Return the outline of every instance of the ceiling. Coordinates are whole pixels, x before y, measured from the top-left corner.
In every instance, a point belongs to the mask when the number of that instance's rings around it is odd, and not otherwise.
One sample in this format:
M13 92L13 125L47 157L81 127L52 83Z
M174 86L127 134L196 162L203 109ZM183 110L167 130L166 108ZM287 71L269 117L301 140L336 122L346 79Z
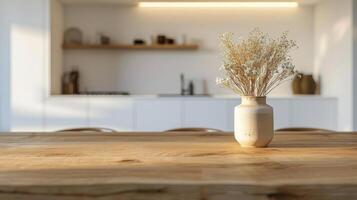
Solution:
M92 3L99 4L97 3L104 4L102 3L109 4L119 4L130 5L134 5L138 2L144 1L145 2L161 2L159 1L168 2L188 2L186 1L193 2L218 2L221 0L59 0L65 4L75 4L88 3ZM302 5L313 5L323 0L225 0L225 2L275 2L287 2L291 1L294 2L298 2Z

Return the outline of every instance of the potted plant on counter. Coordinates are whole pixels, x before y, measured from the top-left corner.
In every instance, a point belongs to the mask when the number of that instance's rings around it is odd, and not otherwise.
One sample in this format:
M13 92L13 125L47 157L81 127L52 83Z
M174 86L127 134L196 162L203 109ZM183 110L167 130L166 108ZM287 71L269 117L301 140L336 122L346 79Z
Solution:
M297 48L296 42L288 39L287 31L277 38L273 38L257 29L250 33L248 38L235 41L232 33L226 33L221 37L221 41L223 50L223 63L221 70L223 71L224 77L217 79L217 84L222 85L232 90L242 97L242 103L235 108L235 137L242 147L266 147L274 137L273 108L266 104L266 96L275 88L284 82L295 76L297 72L289 54L292 50Z

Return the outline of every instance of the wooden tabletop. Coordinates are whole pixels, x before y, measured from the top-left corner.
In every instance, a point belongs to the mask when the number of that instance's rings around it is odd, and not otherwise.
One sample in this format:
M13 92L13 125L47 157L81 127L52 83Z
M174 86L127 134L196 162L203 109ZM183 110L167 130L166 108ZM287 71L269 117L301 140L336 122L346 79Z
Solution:
M232 134L204 133L119 133L115 134L105 133L16 133L0 135L0 199L130 199L195 199L199 200L234 199L357 199L357 133L294 133L282 132L277 134L269 148L263 149L243 149L236 143Z

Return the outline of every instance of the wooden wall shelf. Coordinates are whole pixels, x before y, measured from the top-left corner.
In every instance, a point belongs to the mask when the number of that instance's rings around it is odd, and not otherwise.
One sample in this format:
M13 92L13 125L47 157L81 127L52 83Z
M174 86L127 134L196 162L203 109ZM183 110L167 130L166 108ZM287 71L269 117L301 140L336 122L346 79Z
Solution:
M109 50L118 50L122 49L133 50L137 49L138 50L194 50L198 49L198 45L194 44L184 45L123 45L119 44L111 45L85 45L69 44L65 44L64 46L63 44L63 49L68 50L94 50L98 49Z

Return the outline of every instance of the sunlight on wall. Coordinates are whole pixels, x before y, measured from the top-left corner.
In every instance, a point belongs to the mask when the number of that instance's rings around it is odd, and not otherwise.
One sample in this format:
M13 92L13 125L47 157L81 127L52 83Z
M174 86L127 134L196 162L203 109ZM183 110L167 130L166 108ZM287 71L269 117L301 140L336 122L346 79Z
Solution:
M315 57L315 63L314 74L316 78L320 73L322 64L322 62L327 52L329 43L328 45L329 38L327 32L320 37L321 38L316 38L317 42L316 40L317 47L315 47L317 50Z
M353 64L352 45L353 41L352 32L352 8L351 10L352 0L341 1L325 0L315 8L315 66L314 73L322 77L321 88L322 95L333 96L338 97L338 130L345 131L349 131L353 130L353 95L352 91L353 87Z
M338 36L333 39L338 42L339 41L343 39L346 35L348 30L349 31L351 28L351 19L347 17L345 17L338 21L332 28L335 33L335 34L333 35Z
M44 68L45 57L44 52L44 31L33 26L26 25L12 24L10 28L10 42L11 40L10 49L11 71L11 95L12 99L11 104L11 115L12 131L21 131L25 130L42 131L43 118L42 120L43 111L44 77L42 76Z

